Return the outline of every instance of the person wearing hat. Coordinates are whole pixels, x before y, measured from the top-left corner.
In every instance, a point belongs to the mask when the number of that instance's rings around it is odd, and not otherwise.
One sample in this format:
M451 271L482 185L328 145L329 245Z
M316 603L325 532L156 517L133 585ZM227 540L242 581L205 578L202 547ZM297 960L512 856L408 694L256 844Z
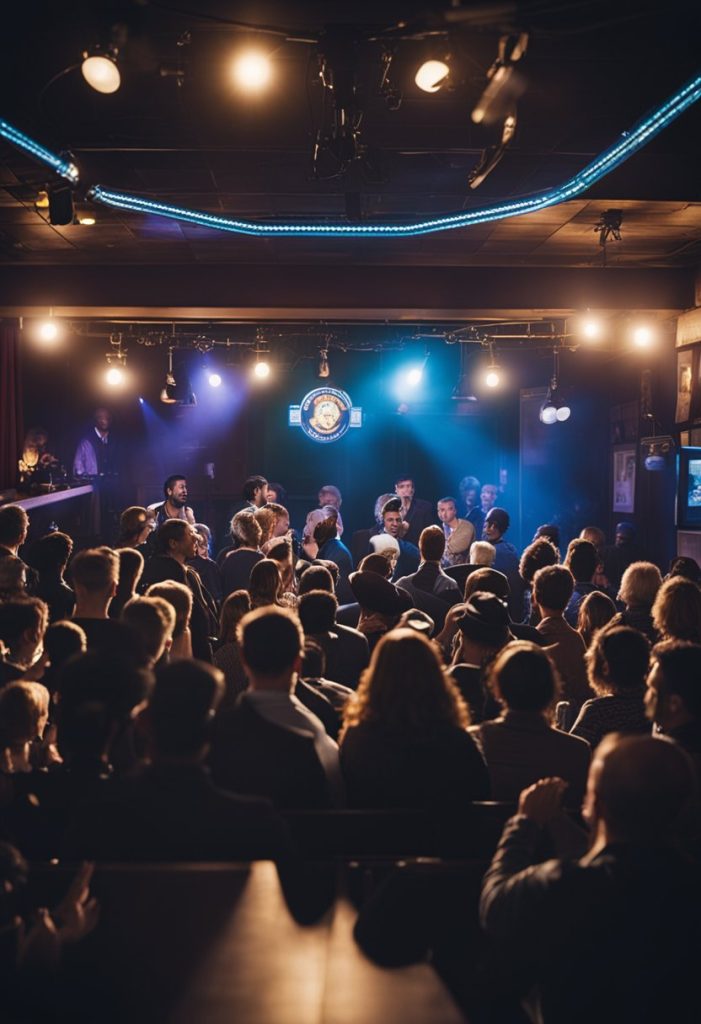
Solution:
M524 585L519 573L519 556L516 548L512 544L505 540L504 536L510 525L510 518L508 513L505 509L494 507L487 512L484 527L484 538L494 546L496 551L493 568L505 574L510 584L509 609L513 620L517 622L523 621L524 615Z
M462 607L462 613L457 619L459 634L450 672L469 706L473 723L480 722L485 718L498 713L498 708L493 700L489 701L485 686L485 676L489 666L498 652L515 639L510 629L510 620L506 603L494 594L476 590Z
M352 591L360 607L360 616L357 629L366 636L371 651L382 636L395 626L402 613L413 607L410 595L404 590L383 577L379 573L362 569L350 575L349 581Z

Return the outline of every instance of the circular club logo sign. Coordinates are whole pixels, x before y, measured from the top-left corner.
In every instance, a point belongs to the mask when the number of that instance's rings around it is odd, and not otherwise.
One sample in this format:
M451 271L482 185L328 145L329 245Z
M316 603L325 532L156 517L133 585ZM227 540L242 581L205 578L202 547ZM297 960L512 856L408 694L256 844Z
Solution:
M317 388L307 394L302 401L300 409L302 429L306 435L316 442L327 443L336 441L348 431L350 424L352 401L346 392L330 388Z

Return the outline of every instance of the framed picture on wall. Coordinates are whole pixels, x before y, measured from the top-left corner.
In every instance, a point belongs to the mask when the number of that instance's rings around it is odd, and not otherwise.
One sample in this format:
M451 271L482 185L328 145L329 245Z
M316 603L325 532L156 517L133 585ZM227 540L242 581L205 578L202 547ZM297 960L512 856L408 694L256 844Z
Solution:
M677 357L677 397L675 417L675 423L681 423L686 422L690 419L691 409L693 370L693 349L678 350Z
M619 513L633 513L635 509L635 490L637 451L635 447L621 446L614 448L613 454L613 511Z

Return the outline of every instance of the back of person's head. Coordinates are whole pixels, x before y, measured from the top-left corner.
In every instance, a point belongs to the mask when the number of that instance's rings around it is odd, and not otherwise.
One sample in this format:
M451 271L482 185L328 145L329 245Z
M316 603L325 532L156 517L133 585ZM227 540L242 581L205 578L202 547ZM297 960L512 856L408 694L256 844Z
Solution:
M464 597L465 601L469 600L472 595L479 591L495 595L503 601L507 600L510 595L510 586L509 581L505 574L491 568L482 568L470 573L465 582Z
M534 541L540 538L544 538L550 541L557 550L560 546L560 529L558 525L554 524L544 524L537 527L533 539Z
M600 591L595 591L586 595L579 606L577 628L588 647L596 631L606 625L616 614L616 606L608 595Z
M12 547L20 543L26 533L28 526L29 518L25 510L17 505L7 505L0 508L0 545Z
M469 555L470 563L489 567L493 566L496 556L496 548L487 541L474 541L470 548Z
M596 548L587 540L578 538L571 541L568 547L564 564L569 568L576 582L591 582L599 564L599 558Z
M0 603L0 641L4 641L11 649L19 643L24 634L28 631L39 639L44 635L48 621L48 608L44 601L37 598L24 598Z
M90 594L104 594L115 588L119 580L119 559L116 553L109 548L103 546L98 548L86 549L75 555L71 564L71 576L75 587L83 590Z
M417 631L409 628L392 629L383 636L374 649L369 666L362 675L355 700L348 703L344 715L345 729L365 721L376 723L400 738L432 737L447 726L466 727L469 723L468 711L455 684L445 671L432 643Z
M195 523L195 530L200 536L206 548L208 554L211 545L212 537L211 531L208 525L203 523Z
M443 556L445 550L446 540L444 532L439 526L432 525L423 529L419 538L419 549L422 560L428 562L440 562Z
M136 549L127 547L119 549L116 553L119 560L119 578L118 591L121 593L133 593L137 586L143 572L144 566L144 559L141 553Z
M0 749L12 748L31 741L40 736L48 718L50 698L49 691L40 683L25 681L17 681L9 684L0 690Z
M677 556L671 560L668 573L666 578L683 577L697 584L701 583L701 569L695 559L687 556Z
M192 611L193 601L192 592L187 585L174 581L165 581L149 585L145 596L161 598L170 604L174 611L176 620L173 632L173 639L179 639L189 625Z
M619 591L619 598L629 608L639 608L650 609L662 584L661 574L657 566L649 562L637 561L627 567L622 575Z
M144 666L151 667L161 658L168 642L172 638L176 625L176 615L173 606L163 598L151 595L133 598L125 604L121 614L121 620L131 627L140 638L143 655L141 661Z
M519 565L519 573L524 582L532 584L536 571L547 566L556 565L559 560L559 553L556 547L544 536L534 541L523 550Z
M503 508L495 506L487 514L485 521L494 526L499 532L501 536L508 531L510 524L510 517L508 512Z
M298 613L305 635L314 635L328 632L333 629L338 605L335 595L325 590L315 590L306 593L300 597L298 605Z
M257 562L251 569L248 588L251 598L251 604L253 608L267 605L278 604L282 597L282 584L280 570L277 562L271 559L265 558Z
M257 522L261 529L260 545L265 544L271 537L275 525L276 519L274 512L265 506L256 509L253 514Z
M59 668L75 655L84 653L87 647L87 638L83 629L75 623L67 620L62 620L49 625L44 635L44 649L48 656L52 668Z
M305 639L304 644L304 655L300 674L303 679L319 679L325 677L326 667L326 655L324 649L317 643L310 639Z
M596 805L596 815L603 819L613 841L626 841L646 845L666 844L673 840L674 831L683 811L697 791L697 782L692 764L687 754L675 743L657 738L638 736L623 736L615 733L605 736L595 752L590 770L589 788L594 792L587 795L586 811L593 795Z
M120 516L119 533L119 544L135 542L145 527L148 521L148 510L144 507L136 506L132 506L124 510Z
M313 590L324 590L332 594L335 592L334 582L331 573L325 566L317 565L310 565L303 573L299 581L297 593L301 596Z
M115 716L103 701L87 698L77 703L70 701L62 702L57 708L56 716L57 732L57 745L61 756L67 763L86 762L93 763L103 758L108 752L111 740L114 735L117 723Z
M340 576L340 570L338 565L334 560L323 558L317 558L312 560L310 564L312 567L319 566L325 567L331 575L335 590L338 585L338 583ZM325 589L324 586L318 589Z
M186 481L186 477L181 474L172 474L164 481L163 488L163 494L166 499L169 497L169 492L174 488L175 484L181 481Z
M238 624L246 613L250 611L251 607L250 595L247 590L239 589L228 595L222 605L220 613L220 640L224 643L230 643L236 641L236 631Z
M218 669L204 662L193 660L182 660L164 667L157 673L156 682L148 706L147 715L148 731L156 757L177 758L191 758L203 754L209 739L213 718L224 691L224 676Z
M113 716L120 721L128 720L134 708L148 696L152 683L152 674L138 665L131 650L120 654L91 651L68 660L61 670L58 680L59 706L76 705L94 700L107 706Z
M292 672L298 660L302 656L304 639L302 629L298 619L293 613L286 609L274 606L268 606L254 610L243 617L239 624L237 634L242 656L247 667L255 674L262 677L280 675L288 671Z
M48 573L57 572L66 566L73 549L73 540L67 533L56 531L45 535L34 545L32 552L32 562L35 568L41 573Z
M244 500L253 501L256 491L267 485L268 481L263 476L255 475L247 478L244 482L242 490L242 496Z
M600 556L606 543L606 537L604 532L599 528L595 526L587 526L582 529L579 535L581 539L587 540L593 544Z
M259 547L262 536L262 528L254 512L249 509L244 509L237 513L231 521L231 535L240 545L256 549Z
M10 596L23 597L26 593L26 567L21 558L10 555L0 558L0 601Z
M291 540L287 537L280 537L272 540L268 547L267 553L266 557L276 562L279 567L281 572L292 571L293 567L293 549Z
M652 661L658 664L661 677L658 677L658 700L666 701L671 695L681 698L686 713L695 720L701 720L701 645L676 640L659 642L652 650Z
M533 590L535 601L543 608L558 612L564 611L572 595L574 587L574 579L569 569L560 565L550 565L538 570L533 577Z
M597 694L601 696L609 694L618 695L638 694L643 696L650 658L650 646L646 637L636 629L624 626L606 626L596 633L586 655L587 673L590 684Z
M488 684L494 695L508 710L542 713L552 708L560 692L560 682L551 660L544 649L533 643L525 641L517 641L509 644L498 654L490 669Z
M684 640L701 644L701 589L689 579L679 576L665 581L660 587L656 595L652 609L653 623L662 638Z
M172 543L180 543L191 528L189 523L184 520L178 519L168 519L159 526L156 532L154 545L155 553L161 555L169 555Z
M368 554L358 563L358 571L363 571L374 572L386 579L389 579L393 572L393 559L390 551L387 551Z
M268 502L271 504L279 504L281 507L285 505L287 498L287 492L284 486L278 481L268 481L268 495L273 494L275 498Z

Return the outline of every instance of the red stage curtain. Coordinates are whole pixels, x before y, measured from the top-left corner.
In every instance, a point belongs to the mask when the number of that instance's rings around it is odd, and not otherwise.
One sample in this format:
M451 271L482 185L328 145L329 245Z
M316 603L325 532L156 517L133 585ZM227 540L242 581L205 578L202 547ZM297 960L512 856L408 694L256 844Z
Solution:
M0 490L15 486L18 472L18 460L21 453L23 438L22 391L20 364L20 334L18 322L6 320L0 322Z

